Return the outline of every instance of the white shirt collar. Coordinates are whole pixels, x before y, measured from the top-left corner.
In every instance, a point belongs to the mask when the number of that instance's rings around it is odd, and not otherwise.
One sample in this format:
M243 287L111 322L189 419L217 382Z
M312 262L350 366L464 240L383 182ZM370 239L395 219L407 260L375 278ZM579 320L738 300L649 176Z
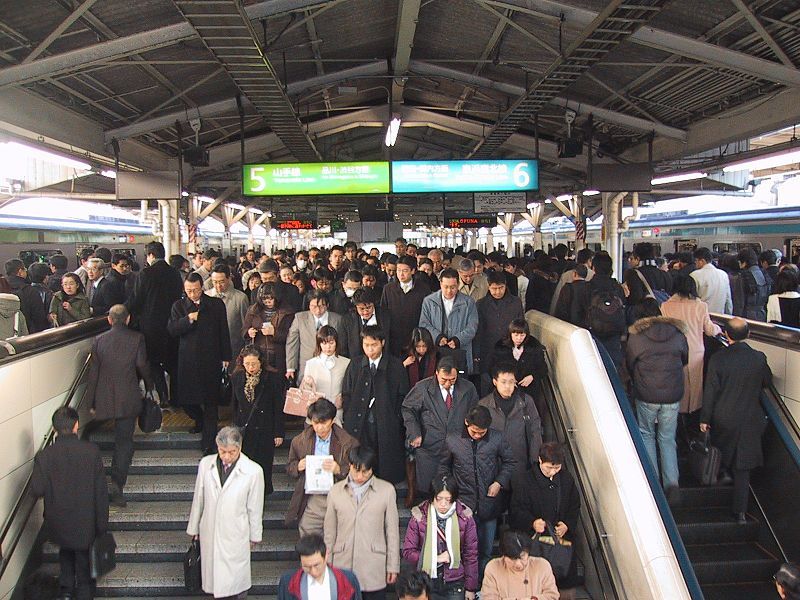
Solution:
M379 367L380 362L382 358L382 355L377 358L378 359L373 360L369 360L370 366L371 369L372 365L375 365L376 369Z
M329 570L326 566L322 582L319 582L314 578L308 575L308 600L330 600L330 593Z
M319 322L321 327L322 326L328 325L328 318L329 312L327 311L320 317L318 318L313 316L315 325L318 321Z
M452 396L454 386L451 387L450 390L446 390L445 388L440 385L440 387L439 385L441 395L443 400L446 400L446 395L447 397L448 393Z

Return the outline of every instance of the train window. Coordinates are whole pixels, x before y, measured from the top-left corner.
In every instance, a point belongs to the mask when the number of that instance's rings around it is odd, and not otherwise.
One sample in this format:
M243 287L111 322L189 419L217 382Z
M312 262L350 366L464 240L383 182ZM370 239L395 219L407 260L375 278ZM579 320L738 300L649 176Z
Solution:
M133 248L112 248L112 254L123 254L132 258L136 259L136 250Z
M762 247L761 243L755 242L756 243L744 242L730 242L728 243L714 243L712 247L713 251L719 253L738 253L741 249L751 248L758 254L762 251Z
M693 252L697 249L698 245L697 239L678 239L674 241L675 245L675 251L679 253L684 252Z
M800 261L800 238L792 238L786 240L785 248L788 252L788 256L793 264L798 264L798 261Z
M26 250L19 251L19 258L25 265L27 267L34 263L40 262L45 263L49 261L49 257L62 254L61 250L55 249L30 249Z

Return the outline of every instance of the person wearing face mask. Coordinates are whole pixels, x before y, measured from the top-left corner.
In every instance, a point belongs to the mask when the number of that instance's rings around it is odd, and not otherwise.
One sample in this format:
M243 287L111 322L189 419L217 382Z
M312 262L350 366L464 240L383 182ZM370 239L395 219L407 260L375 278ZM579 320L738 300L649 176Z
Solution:
M150 365L150 371L163 408L167 406L171 398L177 396L177 339L168 334L167 327L173 305L182 295L184 286L180 273L166 262L164 245L159 242L150 242L145 247L147 266L136 277L132 293L125 304L131 315L131 321L145 337L146 352ZM169 374L169 394L168 394L165 372Z
M305 365L304 378L300 386L312 384L317 393L331 400L337 408L337 413L335 421L337 425L342 426L342 385L346 371L351 361L346 357L338 355L339 335L336 329L326 324L317 331L315 352L313 357L308 360Z
M179 340L178 363L178 376L181 382L178 392L178 403L195 422L194 432L202 432L201 447L206 454L215 452L214 440L217 432L220 368L227 368L231 358L231 345L225 306L222 300L203 294L203 278L197 273L190 273L184 283L185 297L175 302L167 327L168 333Z
M530 537L518 531L506 531L501 538L499 549L501 556L492 560L487 564L481 589L481 600L504 600L510 598L535 598L539 600L559 600L559 591L549 562L543 558L531 556L532 545Z
M337 289L330 297L330 310L344 316L348 315L354 308L353 298L357 290L361 289L362 274L358 271L352 270L347 272L342 280L341 287Z
M298 273L303 273L308 274L309 272L308 268L309 266L308 256L307 252L301 250L296 253L296 258L294 270Z
M573 543L577 529L580 509L580 498L573 477L563 469L565 454L563 447L558 442L549 442L542 445L538 462L530 469L512 478L512 495L508 514L510 527L532 536L536 533L545 534L548 525L552 528L557 536ZM576 552L572 553L572 561L565 576L557 579L557 583L562 599L575 599L575 586L581 582L577 573Z

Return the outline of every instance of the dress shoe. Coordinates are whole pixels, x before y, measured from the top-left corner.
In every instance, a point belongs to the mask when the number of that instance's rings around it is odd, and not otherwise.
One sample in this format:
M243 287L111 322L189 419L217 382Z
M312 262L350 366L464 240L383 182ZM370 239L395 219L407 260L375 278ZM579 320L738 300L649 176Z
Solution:
M114 506L123 508L127 506L127 503L122 490L116 483L112 482L110 487L109 494L109 500L110 504Z
M733 516L737 524L742 525L746 524L747 522L746 515L743 511L739 513L734 513Z
M730 474L726 471L721 471L719 475L717 480L716 485L721 486L729 486L733 485L733 479Z

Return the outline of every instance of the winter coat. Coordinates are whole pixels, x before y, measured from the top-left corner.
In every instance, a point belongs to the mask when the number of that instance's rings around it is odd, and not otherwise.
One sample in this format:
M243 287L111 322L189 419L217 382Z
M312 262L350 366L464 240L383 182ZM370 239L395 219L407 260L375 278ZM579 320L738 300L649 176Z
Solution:
M202 585L203 591L218 597L234 596L251 588L250 542L260 542L262 538L264 497L264 478L262 468L242 453L229 474L223 487L220 480L216 454L204 457L199 464L191 510L188 521L187 534L191 536L199 535L201 555Z
M411 389L402 404L402 413L408 442L422 436L422 443L416 450L415 456L417 485L420 492L427 492L447 451L445 441L448 433L460 433L463 429L466 416L470 409L478 403L478 394L473 384L460 375L450 391L453 399L451 410L447 410L436 376L421 381Z
M643 264L645 265L625 270L623 277L623 281L628 287L630 293L625 302L627 306L634 306L640 303L648 294L646 287L639 276L635 271L638 270L650 286L653 291L662 290L671 295L673 287L673 280L669 273L663 271L653 264Z
M538 461L531 469L514 477L512 481L511 505L508 512L510 528L534 535L533 522L540 518L554 526L561 520L569 527L564 539L575 543L580 509L580 497L572 476L564 468L551 479L542 474ZM557 582L560 588L574 587L577 577L576 553L573 551L573 558L567 575Z
M328 575L331 586L335 585L335 594L331 590L331 600L362 600L359 581L353 572L345 569L338 569L328 566ZM307 584L304 580L308 578L301 567L293 572L283 574L279 582L277 600L309 600Z
M675 318L683 322L686 326L685 333L689 349L689 361L684 371L684 393L681 400L680 413L690 413L700 409L702 405L704 360L705 350L704 335L713 337L721 333L720 327L711 321L707 304L703 300L684 298L678 295L674 295L661 305L661 311L664 316Z
M495 300L489 293L476 303L479 319L478 331L473 347L476 352L476 356L481 362L481 372L485 372L485 363L497 343L506 336L509 325L513 319L523 318L522 304L519 298L507 292L500 300Z
M27 323L24 315L20 309L20 300L17 295L8 293L0 293L0 339L8 339L12 337L27 335L28 333Z
M626 352L626 364L633 383L634 396L637 401L653 404L672 404L680 401L684 391L684 377L683 368L688 362L689 352L685 332L688 328L682 321L668 317L650 317L640 319L630 326Z
M363 591L367 592L385 589L387 573L400 573L399 515L395 488L391 483L373 476L369 481L361 501L357 504L346 479L334 484L328 495L327 508L324 524L324 536L330 564L336 568L352 570L356 575Z
M37 454L34 461L31 483L31 491L35 497L44 497L44 523L49 539L63 549L88 550L96 536L105 533L108 528L108 493L103 464L99 449L93 443L80 440L75 434L59 434L54 443Z
M225 306L221 300L201 294L198 319L193 323L189 321L188 314L198 309L194 303L186 297L174 303L167 328L170 334L179 339L178 368L178 405L204 405L211 402L216 403L219 399L220 382L222 362L231 360L231 348Z
M380 305L383 310L387 311L391 316L387 347L390 353L398 357L405 357L406 348L410 343L412 330L419 325L423 301L430 293L430 289L415 280L409 293L404 293L399 282L396 280L384 285Z
M542 442L542 426L540 417L533 398L518 387L512 395L513 407L507 417L497 403L496 392L492 392L481 399L478 404L487 407L492 417L491 427L502 433L509 444L516 460L514 474L528 469L537 462ZM528 419L526 424L526 411Z
M90 407L95 408L95 419L101 420L136 417L142 412L142 396L139 385L139 378L144 379L146 389L153 389L146 353L144 336L140 333L129 329L127 325L119 324L94 339L91 352L92 358L90 366L86 395Z
M495 365L502 364L508 364L515 365L515 376L518 381L529 375L534 376L534 382L541 380L547 375L547 364L545 360L544 347L535 337L528 335L523 345L523 351L518 361L514 359L512 346L504 339L496 343L485 367L487 373L491 373ZM534 388L532 383L528 388L531 392Z
M427 296L423 302L419 323L419 327L424 327L430 332L436 346L442 337L458 339L458 347L466 351L467 374L473 371L473 362L472 343L478 329L478 314L475 301L461 292L457 293L450 314L446 319L446 331L442 330L444 308L441 292L436 292Z
M316 434L311 426L306 426L303 432L293 438L291 444L286 469L289 478L296 480L295 486L285 518L286 527L296 526L305 511L308 497L305 493L305 471L298 471L298 463L307 456L313 454L316 440ZM341 469L339 475L334 474L334 481L340 481L347 476L349 469L349 453L352 448L358 445L358 441L337 425L334 425L331 434L330 453Z
M512 450L503 433L491 427L481 439L475 440L470 437L464 426L460 433L449 433L446 438L446 457L440 466L438 476L444 476L451 472L459 487L459 499L474 512L481 521L496 519L505 508L512 475L516 469L517 461ZM501 491L496 497L489 497L486 492L495 481L501 485Z
M736 315L752 320L766 322L766 306L771 290L771 283L766 277L761 269L757 266L752 266L744 270L739 274L740 282L742 289L742 298L743 302L740 309L735 311ZM738 308L735 303L733 308Z
M526 569L522 572L512 571L506 567L502 557L490 560L486 566L481 591L481 600L505 600L511 598L535 598L539 600L559 600L560 596L550 563L544 558L529 556L526 560Z
M53 296L49 309L49 314L55 314L58 325L65 325L92 317L88 300L83 292L79 292L69 297L64 291L58 291ZM70 311L65 310L62 305L66 300L70 305Z
M215 289L206 292L209 296L221 299L225 305L231 342L231 354L234 360L238 357L245 343L250 343L250 338L245 334L241 335L244 320L250 306L249 299L247 295L243 292L234 288L231 283L227 292L224 293L222 299Z
M404 479L405 443L401 408L409 388L406 370L399 359L384 352L379 362L374 377L371 376L369 359L364 355L352 360L346 371L342 387L343 424L346 431L363 443L370 403L374 397L372 409L377 425L378 464L377 471L381 478L393 483L398 483Z
M180 299L183 292L183 282L179 272L161 258L141 271L137 276L132 294L126 303L135 325L145 336L147 355L151 361L172 364L177 357L178 340L169 334L167 326L174 303Z
M429 349L429 350L425 358L424 364L415 357L415 361L406 367L408 374L410 387L412 387L423 379L434 376L437 360L435 349Z
M252 342L262 353L262 367L269 371L285 375L286 369L286 343L295 315L292 309L279 308L270 321L274 329L274 334L270 336L264 336L261 331L264 321L264 314L255 303L248 309L241 326L241 331L231 332L231 336L240 336L248 344ZM247 333L251 327L257 330L255 339L251 339Z
M363 321L357 311L353 310L348 314L344 316L343 331L339 332L340 347L339 353L351 359L355 359L363 355L361 333L364 327ZM391 318L388 311L376 305L375 310L375 318L378 326L385 335L385 346L387 353L390 346Z
M558 297L552 314L557 318L571 323L577 327L588 329L587 316L586 312L580 310L583 304L579 298L589 293L589 281L585 280L577 280L563 286ZM569 271L566 273L574 273L574 271Z
M529 283L526 292L526 299L525 304L527 310L537 310L545 313L549 313L549 308L553 298L559 277L557 273L542 271L538 269L533 269L528 273Z
M108 276L104 276L103 278L96 282L89 281L88 287L95 286L93 291L87 289L87 297L91 296L90 304L92 309L93 316L106 316L113 305L124 303L124 287L121 287L113 281Z
M710 359L705 382L701 422L711 425L711 442L721 450L723 465L736 469L751 469L763 465L761 437L766 426L766 418L760 402L762 388L770 384L772 376L765 354L754 349L744 342L738 342L717 352Z
M479 586L478 571L478 550L477 529L473 516L473 511L457 499L455 514L457 518L460 537L461 563L458 569L450 569L448 564L444 566L443 580L447 583L464 581L466 591L477 591ZM402 549L402 555L404 560L420 570L428 524L428 512L431 508L430 501L426 501L411 509L411 517L408 523Z
M334 365L332 369L328 369L325 365L325 359L324 355L318 355L308 360L305 365L304 372L304 381L309 380L313 381L315 390L325 398L336 404L338 409L341 409L341 399L342 387L347 369L351 362L349 358L342 356L336 355Z
M31 285L27 280L15 275L8 275L7 279L13 293L19 297L20 301L20 309L25 317L28 333L35 333L50 328L50 323L47 316L47 312L40 295Z
M242 428L247 424L245 435L256 435L271 438L279 437L283 438L285 434L283 409L284 397L275 393L275 383L271 380L275 378L283 379L283 374L269 373L262 369L261 375L254 391L254 401L256 408L247 400L244 390L247 376L244 371L238 371L231 377L233 420L236 426ZM252 409L253 413L248 425L248 419Z
M285 348L286 354L286 368L294 371L298 382L302 381L306 362L313 357L316 346L316 328L315 317L308 311L302 311L295 314L287 335ZM327 311L327 324L334 328L341 339L343 323L343 319L338 313Z

